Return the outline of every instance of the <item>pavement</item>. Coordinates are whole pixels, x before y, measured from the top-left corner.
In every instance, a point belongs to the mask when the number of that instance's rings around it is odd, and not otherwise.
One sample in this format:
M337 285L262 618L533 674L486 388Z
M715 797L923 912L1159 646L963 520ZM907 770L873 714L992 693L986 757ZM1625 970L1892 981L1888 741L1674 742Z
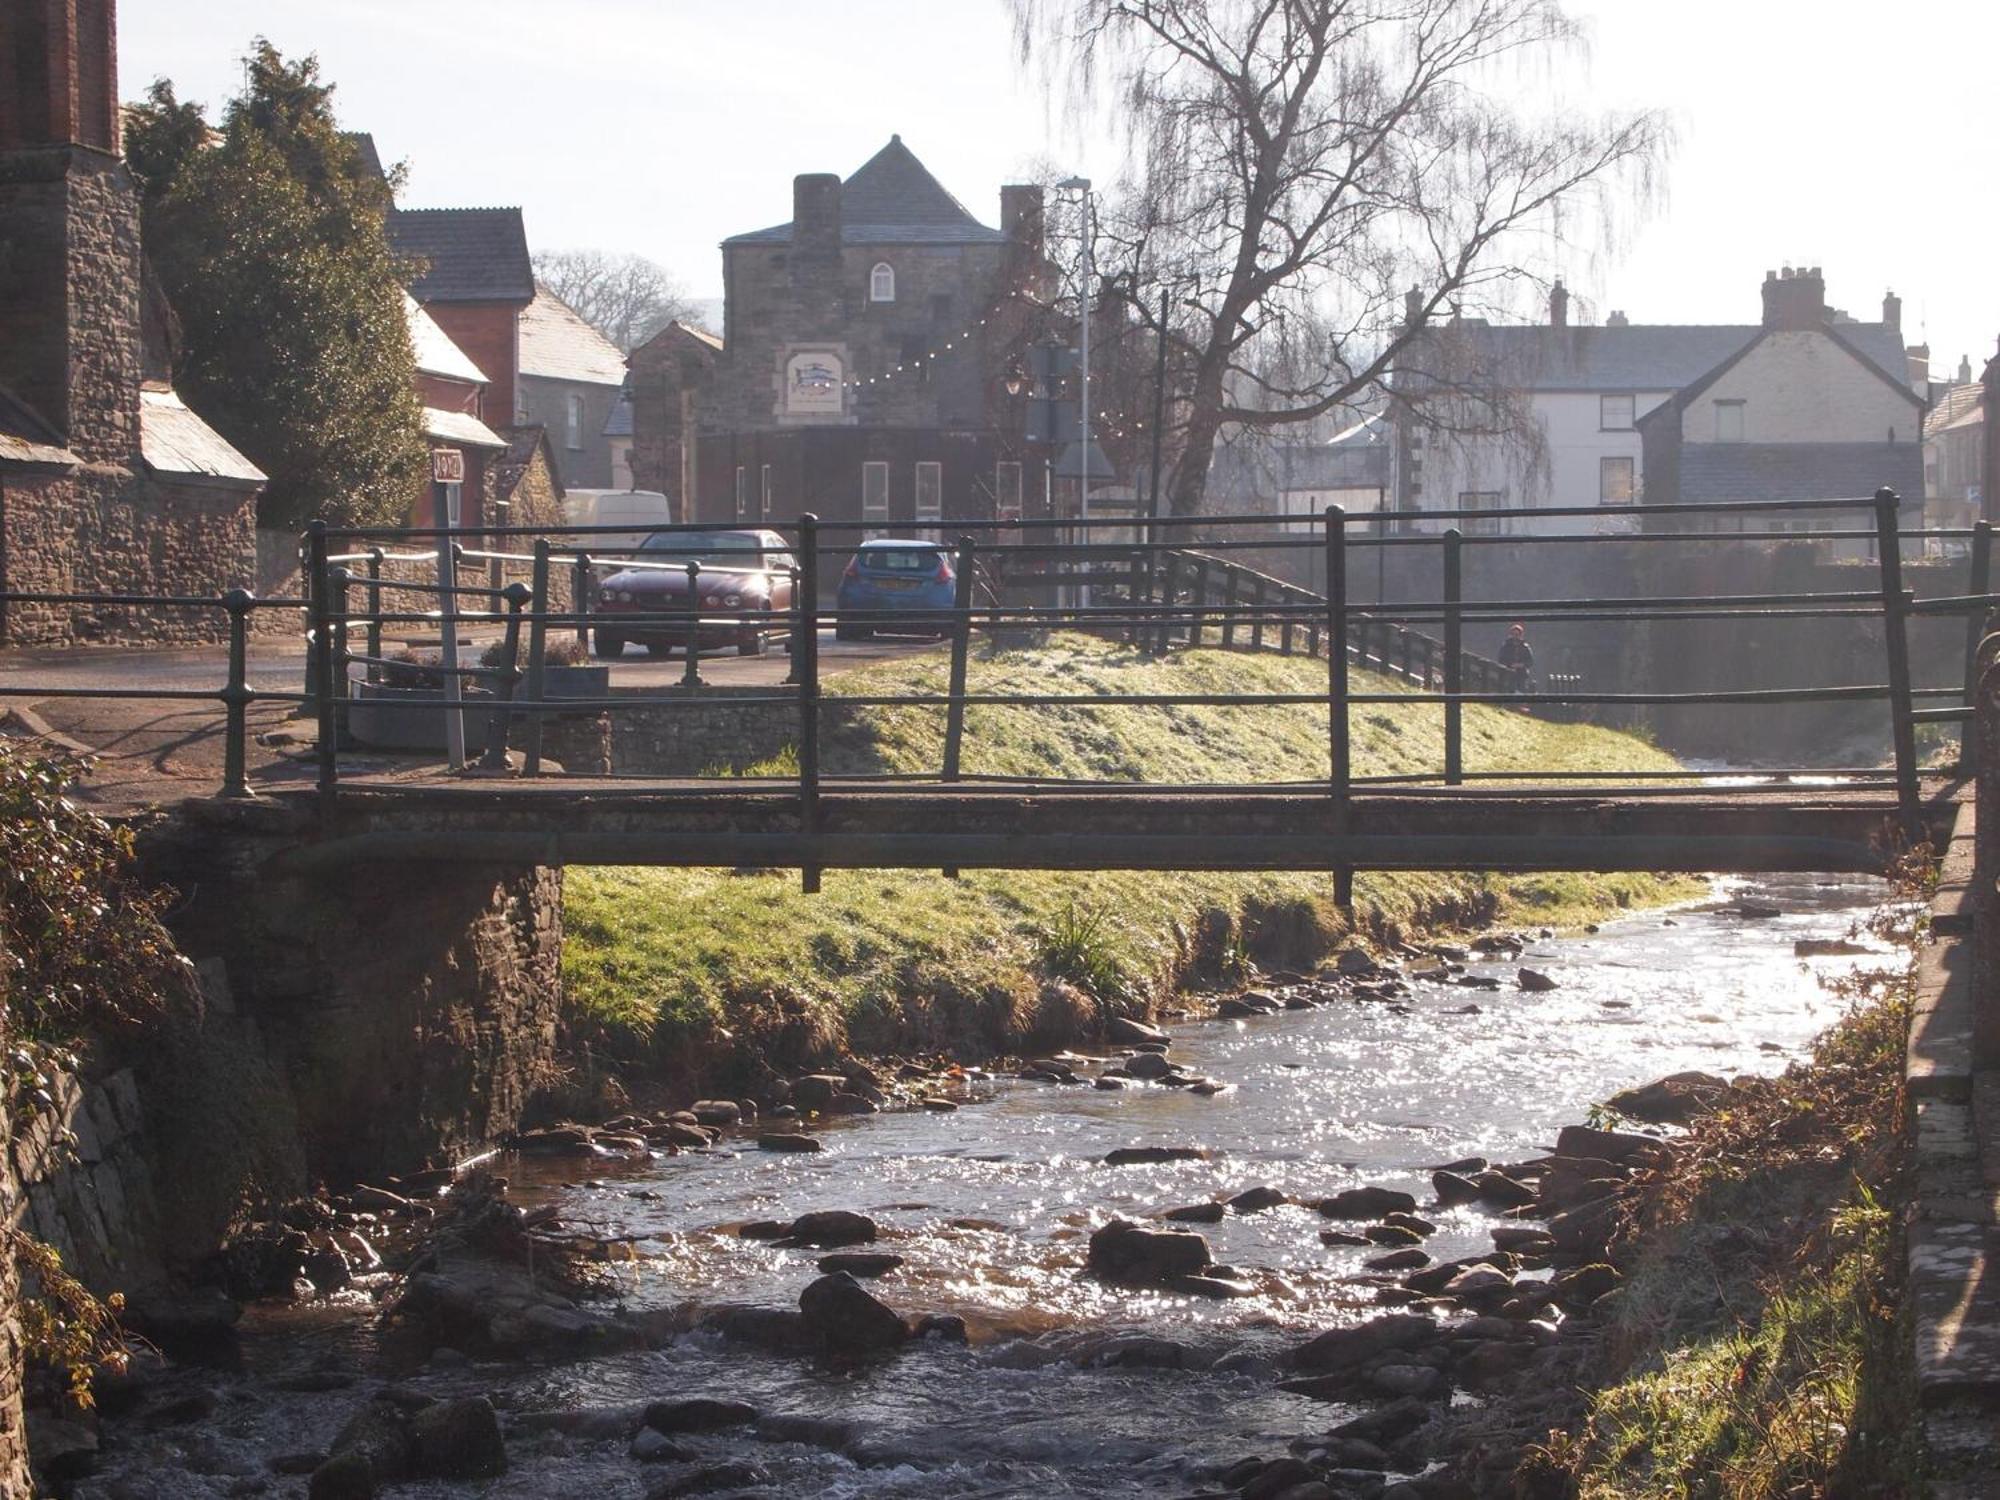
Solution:
M0 652L0 732L93 757L94 765L78 793L101 811L123 813L214 794L223 778L225 720L221 704L210 700L70 697L81 692L213 692L228 678L226 647L191 648L81 648ZM311 781L314 725L298 717L295 703L272 700L249 705L248 772L254 786ZM305 676L305 643L293 636L251 642L246 677L255 692L300 694ZM765 657L739 657L733 648L702 653L699 665L703 681L714 686L772 686L782 683L790 669L789 655L776 643ZM820 633L819 652L823 675L940 649L938 642L907 637L837 642L829 628ZM653 658L636 646L612 663L613 689L663 689L681 683L685 657ZM436 634L385 641L388 652L405 645L436 647ZM476 653L492 638L491 632L466 636L460 650Z

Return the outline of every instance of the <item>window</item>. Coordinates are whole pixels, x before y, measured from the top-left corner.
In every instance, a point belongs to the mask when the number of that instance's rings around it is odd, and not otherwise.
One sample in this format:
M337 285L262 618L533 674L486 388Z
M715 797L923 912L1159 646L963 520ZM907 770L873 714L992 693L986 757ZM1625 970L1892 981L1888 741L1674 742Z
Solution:
M770 516L773 508L773 489L772 466L764 463L761 467L761 481L759 519L764 520Z
M933 461L926 461L915 464L915 495L914 516L919 521L938 521L942 516L942 498L941 463Z
M1474 534L1502 534L1512 529L1503 513L1508 509L1506 493L1499 491L1469 491L1458 493L1457 510L1473 512L1494 512L1490 517L1483 515L1470 518L1462 524L1465 531Z
M1741 400L1724 400L1715 402L1716 430L1716 442L1741 442L1745 440L1745 402Z
M738 465L734 471L734 497L735 515L738 520L746 519L748 512L748 483L747 468Z
M886 303L894 302L896 298L894 269L885 262L876 264L872 269L870 275L870 301Z
M1634 424L1634 397L1630 394L1600 395L1600 431L1630 431Z
M1627 457L1604 457L1600 459L1600 505L1629 505L1635 500L1635 460Z
M889 465L885 462L869 461L862 465L862 519L868 524L883 524L889 520Z
M1018 520L1022 514L1022 464L1018 461L1000 461L996 463L995 482L995 518L1001 520Z
M581 394L571 393L566 397L566 446L573 451L583 447L583 422L584 402Z

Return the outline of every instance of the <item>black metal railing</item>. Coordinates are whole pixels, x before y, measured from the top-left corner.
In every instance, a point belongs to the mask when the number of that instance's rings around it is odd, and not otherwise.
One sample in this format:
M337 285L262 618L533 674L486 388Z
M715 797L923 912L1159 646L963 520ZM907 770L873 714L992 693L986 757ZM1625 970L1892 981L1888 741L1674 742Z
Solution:
M652 528L647 549L630 545L630 527L491 527L472 537L443 528L310 528L303 542L304 598L13 594L0 603L221 611L230 653L225 682L213 689L0 686L0 697L214 700L226 710L224 796L246 796L247 707L258 700L297 703L316 720L316 788L329 815L344 783L383 784L370 766L342 768L342 726L353 681L375 682L410 666L385 654L386 634L400 624L439 631L438 698L375 704L384 714L442 714L462 737L468 712L485 714L484 751L472 763L453 740L450 762L471 771L545 777L544 728L550 715L712 711L719 700L699 691L552 697L545 682L545 651L553 634L646 636L683 655L682 689L701 689L700 661L711 638L782 636L792 659L789 677L723 699L730 708L760 705L795 716L796 774L730 779L717 792L793 788L807 830L817 829L822 786L870 783L1014 784L1044 790L1183 790L1154 783L1072 781L968 772L969 709L1133 706L1321 709L1330 759L1321 789L1338 804L1373 791L1494 786L1562 794L1593 784L1640 796L1685 789L1687 773L1468 768L1464 748L1464 707L1484 703L1565 715L1599 707L1885 702L1894 746L1891 765L1764 769L1767 778L1812 771L1890 792L1912 819L1919 803L1918 726L1967 720L1974 679L1971 651L1993 606L1990 528L1903 530L1897 496L1886 490L1866 499L1630 506L1640 522L1730 515L1739 531L1686 528L1491 537L1458 531L1476 512L1425 512L1441 533L1388 533L1374 514L1272 515L944 522L956 583L950 605L921 611L826 610L821 561L847 555L880 521L770 523L784 545L733 549L724 557L673 557L675 533L727 529L726 522ZM1463 649L1467 624L1516 620L1617 625L1746 618L1881 620L1881 676L1829 686L1601 691L1565 673L1528 692L1499 664ZM1600 541L1711 546L1866 538L1875 550L1873 586L1843 590L1631 597L1471 600L1464 596L1463 553L1474 545L1559 546ZM1153 653L1212 646L1309 654L1328 663L1325 687L1311 692L1093 692L976 690L969 681L972 638L1055 628L1092 630ZM824 680L818 642L825 626L918 628L942 637L950 655L944 692L857 690ZM945 721L941 762L933 774L824 772L821 734L828 712L910 706L939 709ZM1434 706L1443 715L1443 760L1433 771L1358 776L1352 767L1348 722L1355 709L1391 704ZM269 608L303 611L309 653L306 686L298 693L252 689L245 665L250 616ZM1357 552L1434 547L1441 556L1439 596L1352 604L1347 583ZM1909 620L1931 614L1966 618L1967 664L1950 685L1915 685L1910 665ZM1919 600L1903 585L1903 548L1946 537L1970 539L1964 592ZM619 572L678 574L687 587L677 603L604 609L605 578ZM702 597L702 577L756 559L777 586L770 600L722 605ZM1805 534L1771 528L1765 517L1867 510L1874 525ZM1262 556L1296 554L1327 587L1318 593L1230 556L1253 548ZM498 664L460 665L456 645L464 628L498 632ZM1543 519L1600 514L1589 507L1535 512ZM1273 781L1235 790L1300 791L1302 783ZM1356 687L1355 666L1390 680Z

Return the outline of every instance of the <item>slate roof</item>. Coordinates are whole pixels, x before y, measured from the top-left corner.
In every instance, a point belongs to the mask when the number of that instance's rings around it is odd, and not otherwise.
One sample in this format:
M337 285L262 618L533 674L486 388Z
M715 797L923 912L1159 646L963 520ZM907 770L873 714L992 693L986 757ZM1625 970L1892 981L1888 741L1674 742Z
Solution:
M356 150L364 170L378 179L386 181L386 174L372 134L367 132L342 132L342 138Z
M474 384L486 385L489 379L409 294L405 292L405 313L417 368L420 372Z
M445 209L396 209L389 214L386 227L392 247L400 255L425 262L429 269L414 279L409 289L419 302L532 301L536 292L521 210L517 207Z
M896 134L887 145L843 182L841 196L843 244L872 245L901 244L1005 244L1006 235L979 222L938 182ZM723 245L788 244L792 238L791 222L728 238Z
M525 376L602 385L622 385L626 375L625 357L608 339L547 288L538 288L533 301L518 316L519 372Z
M252 486L261 485L268 476L186 407L172 389L145 387L140 390L141 457L152 472L178 477L217 480Z
M1665 325L1593 326L1495 325L1472 321L1433 330L1435 338L1463 340L1454 357L1470 360L1472 368L1510 388L1545 391L1674 392L1694 382L1737 353L1764 331L1761 325ZM1908 387L1907 357L1900 332L1881 324L1839 323L1827 327L1900 386ZM1405 377L1405 389L1421 388L1425 376ZM1419 353L1416 368L1425 369Z
M425 436L444 442L490 449L506 449L507 442L477 418L466 413L427 407L422 409Z
M621 399L612 408L603 427L601 435L608 438L633 437L633 409L629 399Z
M1921 446L1915 443L1791 443L1787 444L1687 443L1679 448L1679 499L1685 501L1768 501L1854 497L1864 501L1885 485L1903 494L1921 494L1923 467Z
M39 465L74 466L81 462L67 447L60 435L47 426L28 406L0 389L0 463Z

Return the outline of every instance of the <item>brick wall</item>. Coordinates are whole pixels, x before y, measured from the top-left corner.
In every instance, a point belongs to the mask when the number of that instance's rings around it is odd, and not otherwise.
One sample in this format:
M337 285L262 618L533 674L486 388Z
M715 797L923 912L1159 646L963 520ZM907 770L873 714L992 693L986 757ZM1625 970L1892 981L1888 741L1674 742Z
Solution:
M518 361L517 316L524 303L476 302L452 303L428 303L424 309L487 378L482 404L483 418L490 425L509 425L515 417L515 381Z

